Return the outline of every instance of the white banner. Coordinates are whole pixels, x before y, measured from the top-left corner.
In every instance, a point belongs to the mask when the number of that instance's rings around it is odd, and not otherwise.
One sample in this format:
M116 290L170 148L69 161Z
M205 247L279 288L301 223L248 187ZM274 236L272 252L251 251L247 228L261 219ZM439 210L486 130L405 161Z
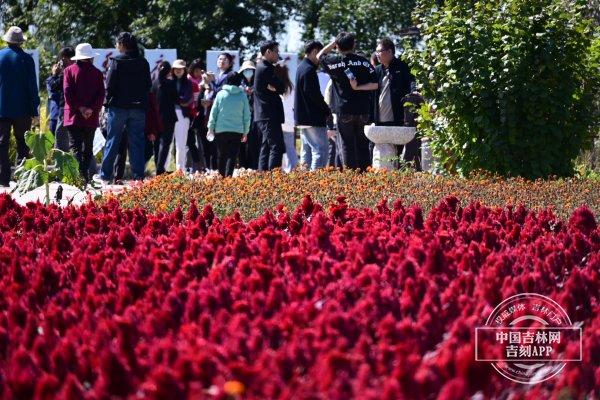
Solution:
M240 66L240 57L239 50L206 50L206 70L209 71L216 72L218 70L217 65L217 59L221 53L228 53L232 55L234 59L233 62L233 71L238 71Z
M177 58L177 49L144 49L144 55L150 65L150 69L153 80L158 72L158 65L163 61L167 61L172 64ZM101 70L105 78L110 64L110 58L118 55L118 51L115 49L93 49L101 55L94 58L94 65Z
M36 80L37 85L38 83L38 87L39 89L40 73L39 52L39 50L35 49L34 49L24 49L24 51L32 57L34 61L36 74L37 79Z

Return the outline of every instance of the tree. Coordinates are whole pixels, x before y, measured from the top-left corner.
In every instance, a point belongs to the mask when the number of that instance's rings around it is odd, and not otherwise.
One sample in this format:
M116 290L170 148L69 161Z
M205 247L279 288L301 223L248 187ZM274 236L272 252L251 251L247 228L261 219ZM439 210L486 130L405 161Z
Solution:
M6 26L16 24L20 26L42 46L54 54L64 44L73 45L85 41L97 47L113 47L115 38L120 31L131 31L139 37L145 47L177 48L181 57L187 59L199 57L203 51L216 47L229 46L248 48L255 47L262 38L273 38L284 29L293 0L285 0L275 3L265 0L249 0L242 3L231 0L210 1L206 0L73 0L68 1L50 0L5 0L0 3L1 22Z
M474 170L483 169L510 176L523 176L531 178L572 175L575 169L573 161L580 151L591 146L600 117L597 102L600 91L600 41L597 28L587 16L587 0L510 0L476 1L446 0L443 6L438 7L429 0L420 0L416 13L426 45L423 51L409 50L409 60L425 95L436 109L437 120L445 124L423 125L436 128L429 131L434 152L444 164L459 173L466 174Z
M296 8L296 15L305 28L303 39L319 38L328 41L342 31L354 32L357 36L358 47L365 52L370 52L375 49L377 39L383 36L396 36L404 29L411 26L411 14L417 0L403 0L399 1L389 0L310 0L299 2Z

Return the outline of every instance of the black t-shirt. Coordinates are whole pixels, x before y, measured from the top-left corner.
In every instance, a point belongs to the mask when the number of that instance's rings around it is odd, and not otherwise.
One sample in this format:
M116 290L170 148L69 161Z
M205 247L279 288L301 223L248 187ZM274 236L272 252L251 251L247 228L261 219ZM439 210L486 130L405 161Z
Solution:
M349 79L344 71L349 68L356 78L358 85L379 82L374 69L366 58L351 53L346 55L336 54L330 54L322 56L320 61L323 71L329 74L333 81L333 89L332 94L334 98L332 102L332 112L339 114L362 115L369 114L372 104L371 91L357 91L352 89Z

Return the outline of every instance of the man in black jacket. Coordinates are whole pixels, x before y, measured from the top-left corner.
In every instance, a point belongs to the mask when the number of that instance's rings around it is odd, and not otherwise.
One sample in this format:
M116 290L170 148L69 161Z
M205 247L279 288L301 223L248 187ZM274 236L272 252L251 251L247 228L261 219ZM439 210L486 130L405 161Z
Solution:
M129 149L129 157L134 180L143 180L145 171L145 123L149 92L152 84L149 65L146 59L140 54L136 39L131 33L122 32L117 39L117 49L120 54L111 59L106 85L107 89L106 108L108 117L107 128L107 139L104 151L100 176L101 182L106 183L112 181L113 177L115 160L118 154L123 133L126 132Z
M312 170L325 167L328 160L328 141L326 127L326 121L331 112L325 102L321 92L317 72L318 61L317 54L324 47L319 41L312 41L305 46L305 57L298 67L296 77L296 87L294 105L295 124L301 130L302 146L302 162Z
M281 167L283 154L285 150L282 128L284 121L284 114L281 96L285 92L284 83L274 75L274 64L279 61L279 44L274 41L265 41L260 44L262 59L257 65L255 73L254 88L254 120L258 129L262 136L262 142L259 161L259 171L266 171Z
M376 53L381 64L375 68L379 84L374 103L374 111L375 121L377 125L399 126L405 126L404 115L404 98L409 94L414 83L414 78L411 74L407 64L395 56L395 46L393 42L390 38L381 38L378 43ZM408 162L415 162L418 169L420 165L420 140L417 137L407 144L404 153L404 160ZM402 154L402 146L400 146L399 153Z
M358 168L364 171L370 164L369 142L364 133L364 127L369 119L369 112L372 103L371 92L378 88L377 78L373 67L367 59L354 53L355 45L355 37L352 33L341 32L336 39L317 54L324 71L330 75L333 82L333 93L335 108L331 110L337 115L337 124L339 133L341 137L341 155L343 166L347 168ZM329 54L336 47L340 54Z

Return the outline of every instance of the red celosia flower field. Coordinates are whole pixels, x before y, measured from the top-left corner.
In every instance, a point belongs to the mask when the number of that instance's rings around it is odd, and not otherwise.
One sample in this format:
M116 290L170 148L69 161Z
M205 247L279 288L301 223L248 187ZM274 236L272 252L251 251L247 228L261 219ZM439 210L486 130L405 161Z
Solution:
M218 220L209 206L200 212L193 204L187 212L151 215L140 209L122 210L116 202L63 209L32 204L21 208L8 196L0 196L0 397L7 399L106 399L113 398L196 399L437 399L495 398L528 399L596 397L600 382L600 230L591 212L584 207L575 211L569 221L560 221L547 211L532 213L522 207L493 209L474 204L461 207L456 198L446 198L424 218L420 207L381 203L375 210L348 208L343 198L325 208L307 199L291 214L281 208L246 223L236 214ZM510 382L495 372L489 364L474 360L474 331L501 300L523 291L547 295L563 306L574 323L583 323L583 362L569 363L563 372L551 380L531 387Z

